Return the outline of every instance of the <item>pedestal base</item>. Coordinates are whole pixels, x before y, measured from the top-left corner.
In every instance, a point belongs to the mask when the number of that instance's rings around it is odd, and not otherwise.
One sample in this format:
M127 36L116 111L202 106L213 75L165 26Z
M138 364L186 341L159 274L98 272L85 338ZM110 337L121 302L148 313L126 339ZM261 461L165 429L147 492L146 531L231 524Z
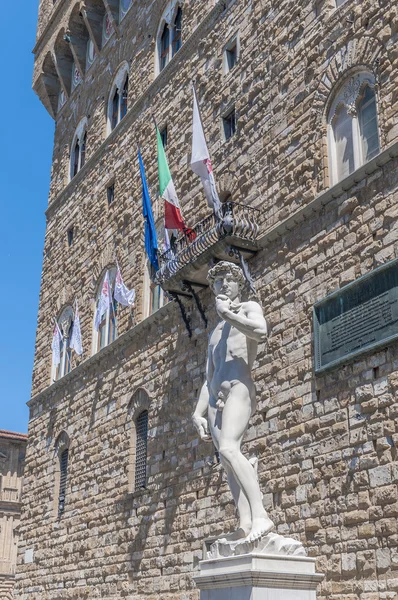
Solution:
M200 562L200 574L194 578L196 585L201 591L200 600L316 600L316 588L324 576L315 572L315 559L301 556L277 556L251 553L243 555L205 560Z

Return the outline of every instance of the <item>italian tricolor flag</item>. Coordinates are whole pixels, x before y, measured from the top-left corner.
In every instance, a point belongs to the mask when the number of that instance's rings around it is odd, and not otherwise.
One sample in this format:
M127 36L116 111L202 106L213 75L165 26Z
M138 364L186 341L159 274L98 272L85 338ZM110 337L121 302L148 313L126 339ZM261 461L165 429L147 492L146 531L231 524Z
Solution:
M173 181L169 169L165 152L159 130L160 129L156 128L157 138L158 162L158 171L160 196L165 200L165 229L178 229L187 234L188 229L183 220L179 203Z

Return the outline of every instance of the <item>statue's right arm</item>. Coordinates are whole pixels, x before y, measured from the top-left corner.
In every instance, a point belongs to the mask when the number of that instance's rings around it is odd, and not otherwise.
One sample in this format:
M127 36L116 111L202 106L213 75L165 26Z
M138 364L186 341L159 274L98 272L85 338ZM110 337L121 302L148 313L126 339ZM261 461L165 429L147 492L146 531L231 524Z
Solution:
M204 415L206 414L208 407L210 394L209 393L209 383L211 379L213 371L213 367L211 350L209 347L208 353L208 357L206 371L206 380L202 386L194 413L192 417L193 423L201 439L206 440L211 439L208 430L208 422Z

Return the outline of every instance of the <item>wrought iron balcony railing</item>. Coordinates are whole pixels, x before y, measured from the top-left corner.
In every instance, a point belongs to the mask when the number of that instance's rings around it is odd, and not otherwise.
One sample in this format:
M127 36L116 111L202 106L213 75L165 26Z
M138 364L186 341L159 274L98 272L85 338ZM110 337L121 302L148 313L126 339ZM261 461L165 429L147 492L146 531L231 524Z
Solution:
M190 276L185 279L200 281L203 277L192 277L192 273L200 270L200 266L210 257L223 258L228 258L228 250L231 246L236 247L243 251L252 252L257 250L256 239L259 232L259 210L248 206L229 201L222 205L222 219L217 219L214 213L201 221L191 230L177 239L171 248L159 256L159 269L156 275L156 280L163 286L167 288L173 280L184 280L184 275L187 275L187 266Z

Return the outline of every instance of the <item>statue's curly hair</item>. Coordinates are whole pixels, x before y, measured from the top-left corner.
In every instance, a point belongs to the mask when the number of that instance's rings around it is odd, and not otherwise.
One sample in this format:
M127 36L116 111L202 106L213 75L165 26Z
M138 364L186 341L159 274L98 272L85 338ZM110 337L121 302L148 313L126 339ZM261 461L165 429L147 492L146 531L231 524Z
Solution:
M207 279L211 287L213 286L216 277L219 273L224 272L229 272L237 281L241 290L246 282L242 269L237 265L231 262L227 261L220 261L208 271Z

